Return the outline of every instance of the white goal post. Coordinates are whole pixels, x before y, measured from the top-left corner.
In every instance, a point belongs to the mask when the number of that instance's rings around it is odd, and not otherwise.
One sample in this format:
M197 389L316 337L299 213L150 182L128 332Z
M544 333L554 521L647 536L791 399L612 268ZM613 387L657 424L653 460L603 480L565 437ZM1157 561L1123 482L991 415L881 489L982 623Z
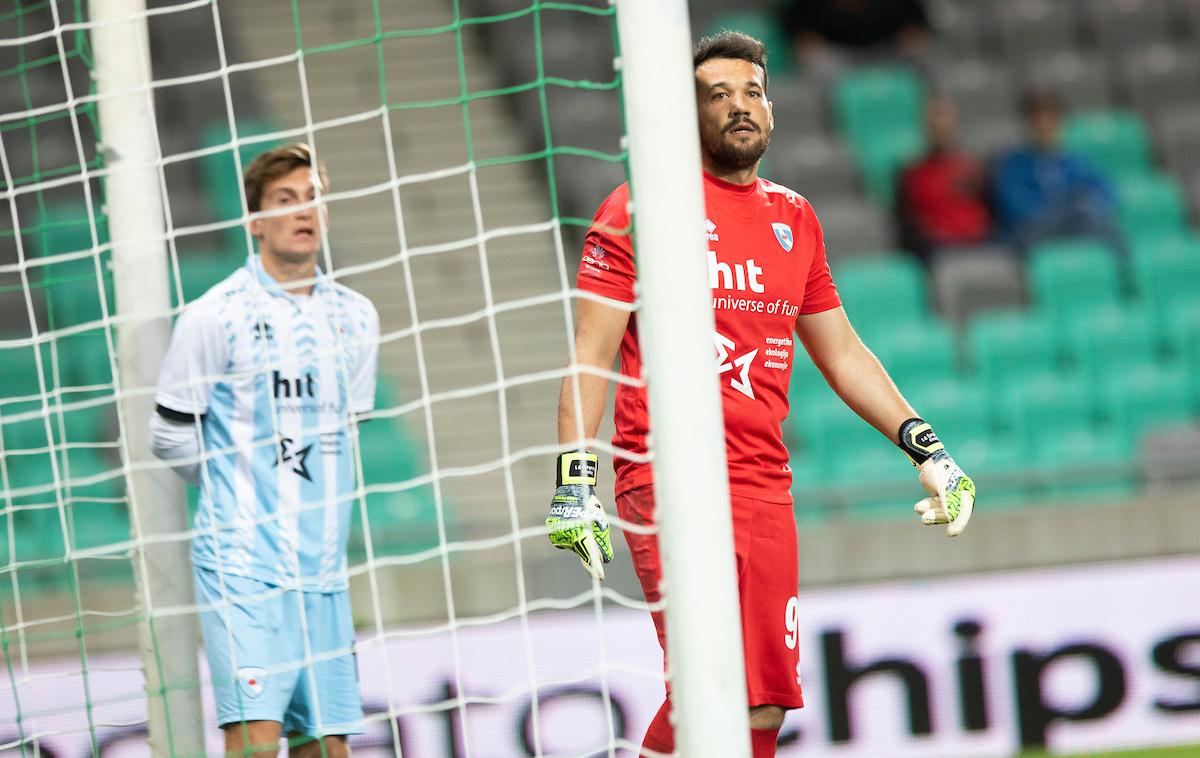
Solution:
M105 200L112 247L114 293L116 297L119 413L135 551L134 565L143 620L139 630L139 644L146 684L150 749L154 756L204 755L204 743L198 667L198 630L194 613L159 614L162 610L190 608L193 602L187 534L187 505L182 481L167 467L151 466L148 424L153 408L153 388L170 339L170 299L160 151L155 124L145 0L92 0L89 5L104 164Z
M641 300L640 334L653 428L653 467L664 578L670 678L679 754L692 758L747 758L751 754L721 403L715 370L713 336L715 329L707 272L700 153L687 0L617 0L617 13Z

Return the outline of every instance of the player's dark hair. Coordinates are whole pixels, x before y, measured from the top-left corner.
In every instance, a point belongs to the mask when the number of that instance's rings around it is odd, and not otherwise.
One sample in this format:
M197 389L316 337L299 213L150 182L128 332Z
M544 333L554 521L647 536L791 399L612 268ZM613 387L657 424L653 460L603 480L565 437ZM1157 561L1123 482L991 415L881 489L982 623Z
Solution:
M763 72L764 89L767 83L767 53L765 43L751 36L737 31L723 30L715 34L703 37L696 42L693 49L694 69L711 59L724 58L745 60L758 66Z
M297 168L313 166L312 151L306 143L297 142L267 151L258 156L245 170L244 185L248 211L252 213L261 210L263 191L269 183L290 173ZM317 162L317 171L323 193L329 190L329 180L324 165Z

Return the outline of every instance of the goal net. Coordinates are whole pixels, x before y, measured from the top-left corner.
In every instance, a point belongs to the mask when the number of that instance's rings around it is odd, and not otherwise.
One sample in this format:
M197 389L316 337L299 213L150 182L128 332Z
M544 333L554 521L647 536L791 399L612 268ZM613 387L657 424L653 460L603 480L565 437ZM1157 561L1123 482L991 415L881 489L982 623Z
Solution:
M594 208L626 175L615 10L609 3L514 0L296 1L151 0L125 25L135 71L143 26L151 63L143 84L103 92L94 74L108 51L96 49L98 3L18 0L0 11L0 193L7 211L1 215L0 460L0 755L144 754L149 732L156 755L220 751L210 684L230 673L210 671L198 644L197 605L186 582L154 586L157 548L185 562L199 490L182 491L145 449L144 412L153 405L152 384L131 383L121 364L137 324L174 317L252 254L239 176L254 155L283 142L306 141L330 172L328 238L319 262L325 273L372 299L381 317L377 403L358 435L349 574L366 733L351 738L353 750L406 755L631 755L663 695L661 654L628 561L614 563L604 586L591 583L571 555L550 549L542 525L551 492L559 383L570 374L577 253ZM165 278L121 264L113 195L120 134L101 118L105 101L131 95L150 100L146 174L163 208L150 237L126 236L165 255ZM126 312L127 291L164 291L159 312ZM591 443L603 453L600 494L611 505L609 425ZM177 527L148 527L155 513L186 510ZM203 739L180 737L192 720L203 724ZM194 677L170 663L197 659ZM157 477L158 491L136 485L139 476Z

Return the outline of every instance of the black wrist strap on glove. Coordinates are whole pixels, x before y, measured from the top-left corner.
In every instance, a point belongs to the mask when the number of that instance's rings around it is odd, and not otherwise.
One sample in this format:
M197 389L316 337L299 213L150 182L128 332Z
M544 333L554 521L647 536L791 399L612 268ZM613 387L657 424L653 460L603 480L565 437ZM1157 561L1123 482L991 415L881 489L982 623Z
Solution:
M598 456L594 453L586 451L575 451L560 454L556 459L556 487L574 484L582 484L595 487L597 480Z
M912 461L915 466L919 466L936 453L945 449L938 437L927 422L920 418L913 417L907 420L901 425L898 436L898 445L901 449Z

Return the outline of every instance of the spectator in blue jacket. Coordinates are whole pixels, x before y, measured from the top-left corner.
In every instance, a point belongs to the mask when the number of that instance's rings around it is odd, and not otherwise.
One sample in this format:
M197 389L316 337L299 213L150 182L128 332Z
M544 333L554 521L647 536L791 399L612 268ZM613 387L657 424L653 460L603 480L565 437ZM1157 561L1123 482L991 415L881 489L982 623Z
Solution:
M1035 91L1024 97L1022 106L1028 134L1028 144L1001 155L995 163L992 186L996 220L1001 236L1017 245L1023 251L1045 239L1082 236L1097 238L1107 243L1118 253L1123 253L1124 243L1116 223L1117 201L1113 186L1085 157L1065 152L1060 145L1060 129L1064 105L1055 95Z

